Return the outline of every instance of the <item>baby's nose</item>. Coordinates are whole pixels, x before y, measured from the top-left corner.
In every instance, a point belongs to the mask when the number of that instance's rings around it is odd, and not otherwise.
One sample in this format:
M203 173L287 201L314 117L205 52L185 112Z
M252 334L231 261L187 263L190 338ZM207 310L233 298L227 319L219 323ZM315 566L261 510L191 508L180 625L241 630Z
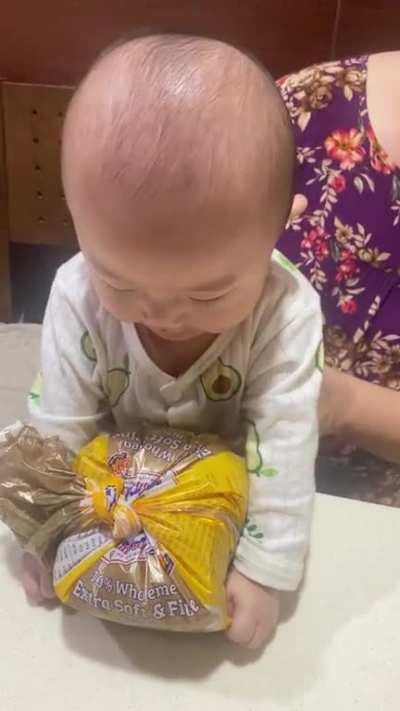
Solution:
M183 308L181 303L177 298L163 297L155 298L145 297L142 302L142 310L143 318L148 322L156 324L163 324L165 323L174 324L179 322L183 314Z

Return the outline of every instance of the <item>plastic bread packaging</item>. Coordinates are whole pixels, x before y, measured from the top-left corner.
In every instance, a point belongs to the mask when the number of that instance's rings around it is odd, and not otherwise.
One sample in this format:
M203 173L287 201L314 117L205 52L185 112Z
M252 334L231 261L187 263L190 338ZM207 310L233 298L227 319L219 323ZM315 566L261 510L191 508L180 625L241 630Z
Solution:
M42 438L34 428L18 423L0 432L0 519L12 530L24 549L52 570L56 595L63 603L102 618L124 624L180 631L214 631L226 628L230 623L226 605L225 580L246 516L248 492L248 476L243 459L230 451L222 441L213 435L197 435L187 432L138 422L131 433L99 436L74 456L57 437Z

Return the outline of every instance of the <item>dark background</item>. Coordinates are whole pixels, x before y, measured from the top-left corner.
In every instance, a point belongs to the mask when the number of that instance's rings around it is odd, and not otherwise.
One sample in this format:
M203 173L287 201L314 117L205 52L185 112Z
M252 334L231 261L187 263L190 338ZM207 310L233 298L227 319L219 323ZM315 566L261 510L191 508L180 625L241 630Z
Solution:
M3 0L0 9L0 78L18 82L74 85L89 65L99 50L119 36L136 28L147 27L153 29L207 34L248 47L263 61L274 75L278 76L314 62L357 53L367 53L400 48L400 0L239 0L32 0ZM51 281L57 264L67 258L73 250L60 250L52 247L40 248L13 244L11 248L11 270L14 319L22 318L27 321L40 321Z
M136 27L142 27L208 34L247 46L253 50L276 76L317 61L349 54L400 48L400 0L129 0L3 0L0 10L0 75L10 80L39 83L74 84L98 51L118 36Z

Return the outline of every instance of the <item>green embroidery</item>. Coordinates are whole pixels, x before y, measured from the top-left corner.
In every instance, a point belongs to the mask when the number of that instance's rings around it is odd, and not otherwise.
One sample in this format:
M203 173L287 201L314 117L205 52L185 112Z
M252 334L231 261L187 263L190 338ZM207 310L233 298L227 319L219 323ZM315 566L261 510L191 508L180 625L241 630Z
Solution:
M28 396L29 400L32 405L37 406L40 404L41 395L42 391L42 375L40 371L36 377L32 385Z
M89 360L93 362L97 362L97 354L93 344L93 342L87 329L83 334L81 338L80 343L81 349L83 353Z
M316 355L316 366L321 372L322 373L324 369L324 344L322 340L321 341L318 347Z
M251 522L249 518L248 518L245 523L245 529L251 538L260 541L264 539L264 534L259 528L256 524L252 523Z
M246 446L246 462L248 471L255 474L258 476L272 477L277 475L278 471L274 467L267 468L263 466L263 462L260 450L260 442L255 423L250 420L246 420L248 427Z
M275 249L274 254L276 260L285 270L289 272L294 273L298 272L298 270L296 266L283 254L279 251Z

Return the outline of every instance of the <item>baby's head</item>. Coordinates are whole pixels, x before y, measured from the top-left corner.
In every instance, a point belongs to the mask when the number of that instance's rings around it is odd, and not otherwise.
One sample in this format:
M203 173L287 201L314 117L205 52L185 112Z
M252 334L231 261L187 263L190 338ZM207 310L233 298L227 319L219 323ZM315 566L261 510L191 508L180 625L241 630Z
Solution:
M272 250L288 216L291 204L294 161L293 139L286 110L270 77L256 61L232 46L211 39L174 35L155 35L124 42L103 54L90 70L73 97L65 122L63 146L63 177L67 199L73 218L81 247L89 266L94 285L105 308L122 321L141 323L168 340L185 340L203 333L220 333L238 324L253 309L262 291Z

